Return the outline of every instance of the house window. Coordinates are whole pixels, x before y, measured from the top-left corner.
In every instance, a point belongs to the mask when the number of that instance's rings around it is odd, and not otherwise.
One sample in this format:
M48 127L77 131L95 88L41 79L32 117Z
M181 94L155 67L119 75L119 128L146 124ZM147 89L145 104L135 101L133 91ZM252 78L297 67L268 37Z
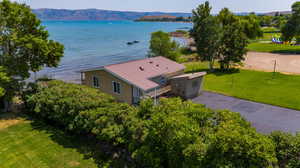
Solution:
M121 93L121 87L120 83L113 81L113 92L119 94Z
M93 84L94 88L99 88L100 86L99 78L95 76L93 78Z

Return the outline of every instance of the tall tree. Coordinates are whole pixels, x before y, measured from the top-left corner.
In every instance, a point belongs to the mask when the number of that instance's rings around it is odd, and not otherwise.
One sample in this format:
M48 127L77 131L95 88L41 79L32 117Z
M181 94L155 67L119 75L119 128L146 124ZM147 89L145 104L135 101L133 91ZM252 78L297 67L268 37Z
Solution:
M156 32L152 33L150 44L150 51L149 56L152 57L159 56L163 56L172 60L177 61L179 54L178 52L179 46L175 41L173 41L168 33L161 31Z
M288 21L284 27L283 25L282 32L282 36L285 41L292 41L294 37L299 38L300 34L300 2L295 2L292 6L292 15Z
M250 40L251 39L256 39L257 37L261 37L263 36L263 32L260 25L258 17L254 14L251 14L244 17L242 17L241 22L243 26L244 32Z
M44 67L56 67L64 53L64 47L59 43L49 39L49 34L41 24L41 22L32 12L30 8L24 4L20 4L15 2L11 2L8 0L4 0L0 2L0 65L5 69L8 76L13 80L10 81L16 84L18 80L22 80L26 79L30 77L30 71L35 72L40 70ZM10 87L5 89L7 94L15 91L15 87Z
M218 22L216 17L211 15L211 9L210 5L208 1L204 2L206 3L200 5L197 9L193 10L193 14L192 21L193 19L194 26L191 32L191 34L194 38L196 43L197 51L200 60L203 61L209 61L209 68L212 72L213 68L215 59L217 59L219 55L219 51L221 32L220 25Z
M225 8L219 13L218 17L220 22L222 26L223 34L221 40L221 44L220 51L221 57L219 58L220 68L223 70L228 70L232 64L237 63L239 63L244 60L244 56L247 52L246 47L248 44L248 39L246 34L245 34L243 26L239 18L229 11L229 9Z

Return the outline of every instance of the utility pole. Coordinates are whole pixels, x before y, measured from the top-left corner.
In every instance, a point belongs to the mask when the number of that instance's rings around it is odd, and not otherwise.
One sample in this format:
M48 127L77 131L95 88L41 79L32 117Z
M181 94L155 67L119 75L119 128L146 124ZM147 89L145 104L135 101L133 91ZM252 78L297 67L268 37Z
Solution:
M277 64L277 60L274 60L274 64L273 75L273 79L275 76Z

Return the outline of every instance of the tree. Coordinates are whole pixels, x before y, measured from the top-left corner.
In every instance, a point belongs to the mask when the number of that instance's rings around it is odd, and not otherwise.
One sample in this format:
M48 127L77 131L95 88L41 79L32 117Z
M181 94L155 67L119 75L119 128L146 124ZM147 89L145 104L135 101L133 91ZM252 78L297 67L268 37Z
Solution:
M300 36L300 2L295 2L292 6L292 15L288 21L285 26L284 25L281 31L282 31L282 36L285 41L292 41L295 36L296 38Z
M209 61L209 68L212 72L213 68L215 59L217 59L219 55L219 51L221 32L220 25L218 22L216 17L211 15L211 8L208 1L201 5L195 10L193 10L193 15L192 19L194 24L194 26L191 32L191 34L194 38L196 43L197 51L200 60L203 61Z
M261 16L260 19L260 25L263 26L269 26L270 28L272 21L272 16Z
M0 65L5 69L7 74L11 79L12 85L18 83L18 81L26 79L30 77L30 71L35 72L39 71L44 67L56 67L59 63L60 59L63 55L64 51L64 47L59 43L49 39L49 34L41 24L41 21L32 13L30 8L24 4L13 3L8 0L4 0L0 2ZM6 88L6 97L16 91L17 87Z
M259 20L255 14L251 14L242 18L241 21L243 28L243 30L246 35L249 39L256 39L257 37L261 37L263 36L263 32L260 25Z
M287 22L286 16L284 16L278 15L280 16L275 16L273 20L274 23L273 23L276 28L282 29L282 28Z
M211 8L208 1L204 4L200 5L197 9L193 11L193 17L194 27L191 32L192 35L195 39L198 54L201 61L210 61L210 69L212 69L214 61L217 59L219 62L222 70L228 70L232 64L239 63L243 60L246 53L246 47L248 43L248 38L256 38L257 36L261 36L262 33L258 22L255 16L248 16L244 21L240 19L232 13L226 8L221 11L217 17L210 15Z
M160 31L152 33L150 44L150 51L149 56L152 57L159 56L163 56L172 60L177 61L179 56L178 49L179 49L179 45L174 41L172 41L170 36L169 34L162 31Z
M247 52L246 47L248 44L248 39L245 33L244 32L243 26L240 21L238 17L237 17L226 8L225 8L219 13L218 17L220 22L222 26L223 32L221 40L221 44L220 51L221 56L219 59L220 67L222 70L226 70L230 69L230 66L235 63L240 63L243 59L244 61L244 56Z

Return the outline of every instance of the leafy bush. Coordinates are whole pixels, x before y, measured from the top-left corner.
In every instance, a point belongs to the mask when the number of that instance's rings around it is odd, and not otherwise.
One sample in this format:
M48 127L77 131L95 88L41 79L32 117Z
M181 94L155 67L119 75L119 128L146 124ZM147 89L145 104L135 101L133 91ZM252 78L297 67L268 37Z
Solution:
M250 124L241 118L239 114L227 111L213 111L206 108L202 105L195 104L191 102L184 102L179 99L161 99L159 105L155 106L149 101L143 102L139 108L138 115L141 120L140 125L135 128L142 131L137 132L139 138L131 142L132 157L143 167L236 167L267 167L276 162L274 145L270 139L256 132L254 128L251 128Z
M130 121L134 119L135 112L135 108L127 104L123 103L111 103L106 106L80 112L78 116L75 119L75 128L84 132L88 133L92 133L97 136L99 140L105 141L115 145L125 144L128 143L129 137L129 133Z
M28 108L33 112L44 118L54 121L58 124L67 128L70 130L74 130L74 120L81 110L82 111L107 106L115 101L113 97L102 93L95 89L75 84L71 84L65 83L61 81L52 81L48 82L41 82L38 87L36 94L28 95L25 100Z
M280 168L293 168L300 167L300 134L298 134L295 136L292 135L288 133L278 132L273 132L270 136L274 143L275 143L276 148L276 156L278 160L278 164Z
M104 142L111 145L111 147L117 147L118 153L118 158L126 158L127 164L131 167L170 167L174 168L189 167L208 167L245 168L278 167L277 160L280 168L299 167L300 145L300 134L295 136L278 132L268 136L257 133L255 129L237 113L226 111L215 111L207 108L203 105L196 104L189 101L183 101L179 98L161 99L158 105L154 105L153 100L149 99L142 101L140 106L136 107L123 103L117 103L113 98L94 89L83 86L73 84L69 84L58 81L41 82L34 93L27 96L27 103L32 110L41 117L54 121L76 133L80 133L84 135L92 134L100 142Z

